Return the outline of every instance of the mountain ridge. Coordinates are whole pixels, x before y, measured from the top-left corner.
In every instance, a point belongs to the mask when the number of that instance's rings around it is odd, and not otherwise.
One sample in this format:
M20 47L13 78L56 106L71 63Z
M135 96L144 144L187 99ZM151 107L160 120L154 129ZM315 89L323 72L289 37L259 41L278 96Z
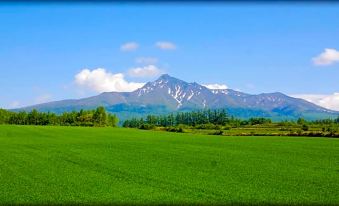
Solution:
M211 109L224 108L228 109L230 114L239 117L247 118L253 116L260 116L273 118L292 119L303 117L310 119L315 119L321 117L330 117L339 115L339 111L330 110L314 104L305 100L288 96L280 92L254 94L250 94L230 89L210 89L195 82L191 83L178 79L167 74L163 74L155 81L148 82L142 87L131 92L104 92L95 96L79 99L70 99L50 102L17 109L15 111L36 109L42 111L48 111L60 113L64 111L86 109L90 109L99 106L104 106L110 111L118 113L123 111L126 116L137 116L155 113L155 114L198 109ZM143 113L137 110L145 111L146 107L150 111ZM127 108L132 111L137 111L129 113Z

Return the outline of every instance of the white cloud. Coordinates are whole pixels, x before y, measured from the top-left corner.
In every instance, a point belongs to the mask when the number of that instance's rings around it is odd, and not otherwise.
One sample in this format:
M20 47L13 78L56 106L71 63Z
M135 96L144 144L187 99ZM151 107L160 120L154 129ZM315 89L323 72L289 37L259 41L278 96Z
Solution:
M325 108L339 111L339 93L334 93L329 95L315 94L304 94L290 95L293 97L305 99L305 100L321 106Z
M228 88L227 85L223 84L203 84L203 86L207 87L209 89L227 89Z
M120 46L122 47L120 47L121 51L129 52L127 51L134 51L138 49L139 45L138 43L134 42L128 42L126 43Z
M322 53L316 57L315 56L312 60L315 65L323 66L330 65L334 63L339 62L339 51L338 51L334 49L326 48L323 53Z
M174 43L165 41L158 41L160 42L156 42L155 46L159 48L159 49L166 50L174 50L176 49L176 45Z
M139 57L135 59L135 62L139 64L156 64L158 61L158 59L153 57Z
M133 77L152 77L160 75L162 72L161 70L154 65L148 65L148 66L133 68L128 71L128 74Z
M120 92L128 92L133 91L143 86L146 83L141 83L129 82L124 79L124 75L122 73L118 73L114 74L105 70L106 69L100 68L99 68L92 70L92 71L88 69L84 69L75 76L75 83L79 86L84 87L97 92L109 92L113 91Z

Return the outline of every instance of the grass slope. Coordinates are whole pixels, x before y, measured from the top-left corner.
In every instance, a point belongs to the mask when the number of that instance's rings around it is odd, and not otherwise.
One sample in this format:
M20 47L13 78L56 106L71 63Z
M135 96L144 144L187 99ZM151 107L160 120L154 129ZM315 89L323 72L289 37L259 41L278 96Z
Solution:
M146 131L118 128L35 127L31 126L0 126L0 204L25 203L39 204L58 203L106 203L123 204L140 203L147 204L154 203L181 204L185 203L220 204L265 204L339 204L339 139L287 137L226 137Z

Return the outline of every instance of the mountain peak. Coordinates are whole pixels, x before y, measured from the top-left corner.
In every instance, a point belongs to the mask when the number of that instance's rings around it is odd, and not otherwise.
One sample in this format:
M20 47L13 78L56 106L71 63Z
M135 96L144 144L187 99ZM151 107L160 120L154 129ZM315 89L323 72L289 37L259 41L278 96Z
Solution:
M163 79L174 78L172 77L168 74L163 74L157 79Z
M154 86L168 84L188 84L188 83L184 81L177 78L171 76L167 74L162 74L158 79L152 82L149 82L150 84Z
M162 74L156 81L156 82L159 81L163 80L168 81L183 81L178 79L174 77L173 77L168 74Z

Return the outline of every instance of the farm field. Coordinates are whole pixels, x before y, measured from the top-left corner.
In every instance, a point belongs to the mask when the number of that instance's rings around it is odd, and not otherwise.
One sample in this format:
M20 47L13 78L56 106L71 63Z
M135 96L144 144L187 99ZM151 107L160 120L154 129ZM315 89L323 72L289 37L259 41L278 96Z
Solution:
M16 126L0 125L0 204L71 204L75 203L116 204L241 204L339 205L339 139L310 137L269 137L251 136L241 137L188 134L120 128L100 128L37 126Z

